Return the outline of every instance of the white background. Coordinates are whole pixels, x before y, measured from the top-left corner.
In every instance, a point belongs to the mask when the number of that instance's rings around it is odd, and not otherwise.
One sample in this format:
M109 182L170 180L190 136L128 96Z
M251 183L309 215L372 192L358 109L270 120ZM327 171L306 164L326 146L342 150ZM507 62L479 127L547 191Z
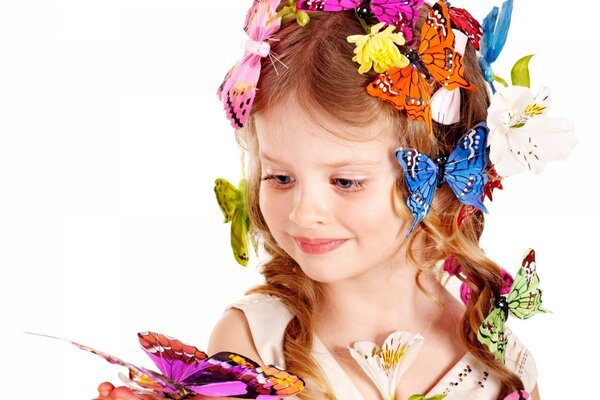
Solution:
M92 0L32 1L3 2L0 8L0 268L0 304L2 331L2 398L61 400L90 399L101 380L114 380L119 368L62 343L22 334L27 330L71 338L136 363L150 364L137 345L136 332L143 330L161 331L204 349L211 330L225 306L260 279L252 266L245 270L234 263L229 247L228 225L222 224L222 215L214 199L213 182L217 176L236 182L240 176L240 160L231 129L214 92L228 69L241 55L242 23L250 1L132 0ZM514 273L526 248L536 248L545 306L555 313L508 323L536 356L540 390L544 399L566 398L573 393L595 392L598 352L596 331L591 327L597 313L598 263L595 256L598 221L596 206L598 136L593 105L598 88L597 65L591 58L598 46L597 17L600 13L598 2L539 0L516 0L513 22L506 47L494 69L508 79L511 64L523 55L537 53L531 62L532 88L548 85L554 90L552 115L573 118L580 142L568 161L550 165L542 176L525 174L508 179L491 204L483 246L492 257ZM455 1L481 20L496 1Z

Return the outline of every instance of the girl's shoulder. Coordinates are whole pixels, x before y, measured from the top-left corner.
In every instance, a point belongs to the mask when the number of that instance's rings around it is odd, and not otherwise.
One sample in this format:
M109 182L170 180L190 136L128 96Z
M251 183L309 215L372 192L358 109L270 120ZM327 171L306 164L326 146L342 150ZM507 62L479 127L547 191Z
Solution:
M252 293L235 301L228 306L222 319L213 332L213 336L221 334L216 330L222 331L235 329L235 324L245 326L245 332L236 332L244 336L243 340L250 341L262 364L274 364L285 369L285 361L283 355L283 341L286 328L293 315L278 297L260 293ZM222 321L224 325L222 329L218 329ZM248 356L246 353L241 353Z

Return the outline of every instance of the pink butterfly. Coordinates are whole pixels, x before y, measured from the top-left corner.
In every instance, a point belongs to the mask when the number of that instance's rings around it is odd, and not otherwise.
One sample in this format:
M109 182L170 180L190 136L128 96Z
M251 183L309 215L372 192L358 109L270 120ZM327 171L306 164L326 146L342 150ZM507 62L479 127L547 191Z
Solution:
M387 24L396 26L404 35L407 43L411 43L413 38L413 31L419 15L419 8L423 4L423 0L298 0L296 6L298 10L313 11L326 11L335 12L352 9L356 9L358 16L362 18L366 18L373 16L378 20Z
M294 395L305 389L303 380L273 365L261 366L240 354L229 352L220 352L210 357L195 347L159 333L149 332L138 333L139 343L159 369L160 373L127 362L108 354L70 340L47 335L32 334L65 341L83 350L96 354L110 363L126 367L129 371L129 379L137 385L133 390L139 393L147 393L158 394L167 398L178 400L188 399L198 394L217 397L234 397L238 398L272 400Z
M281 18L274 19L280 0L255 0L246 16L244 30L249 37L244 46L245 52L242 60L229 70L217 92L218 97L222 101L228 118L234 128L238 129L244 126L247 120L255 97L257 84L261 69L261 59L270 55L270 45L267 41L280 29Z

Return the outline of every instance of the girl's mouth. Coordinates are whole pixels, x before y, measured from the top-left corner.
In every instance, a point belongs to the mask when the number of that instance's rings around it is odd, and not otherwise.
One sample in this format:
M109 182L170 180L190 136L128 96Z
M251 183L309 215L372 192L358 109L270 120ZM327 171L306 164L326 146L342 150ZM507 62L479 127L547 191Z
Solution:
M346 239L312 239L300 237L293 237L300 249L304 252L308 254L322 254L334 250L340 246L348 240Z

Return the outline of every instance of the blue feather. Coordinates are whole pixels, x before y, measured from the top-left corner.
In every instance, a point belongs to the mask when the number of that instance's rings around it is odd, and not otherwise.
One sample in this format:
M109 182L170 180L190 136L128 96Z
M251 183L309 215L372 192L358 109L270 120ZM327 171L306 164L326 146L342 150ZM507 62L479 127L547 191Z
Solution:
M496 92L493 83L494 79L491 64L496 61L504 46L507 38L511 20L513 5L513 0L507 0L503 3L500 12L496 6L490 11L483 21L482 27L483 33L481 41L480 50L481 55L479 61L484 77L491 87L493 92Z

